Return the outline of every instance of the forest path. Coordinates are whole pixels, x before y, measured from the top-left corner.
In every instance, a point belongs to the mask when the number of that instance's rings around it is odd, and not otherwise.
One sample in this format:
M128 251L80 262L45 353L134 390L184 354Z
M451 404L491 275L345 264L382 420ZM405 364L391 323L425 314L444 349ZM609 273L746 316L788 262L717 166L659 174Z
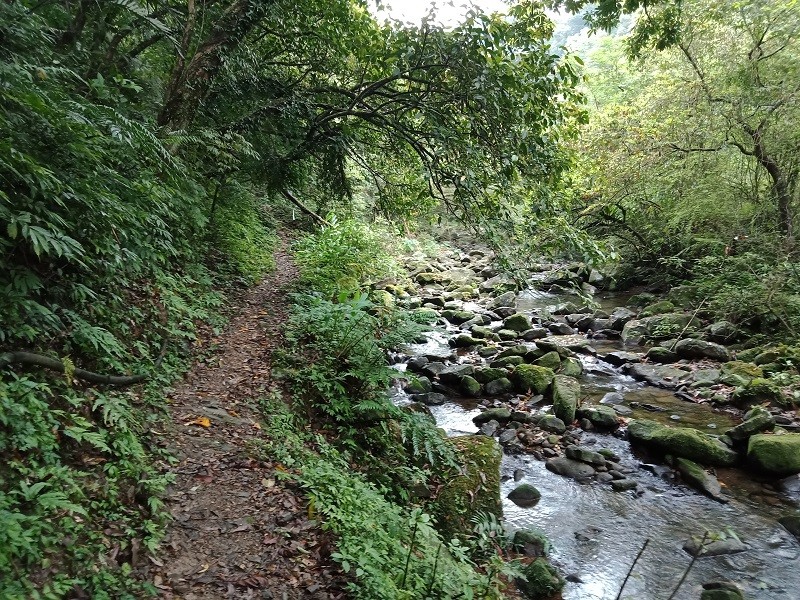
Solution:
M223 333L211 342L217 346L212 356L195 364L182 382L168 395L172 417L167 446L180 462L168 467L177 479L168 492L167 505L173 517L156 564L148 565L142 575L156 586L162 598L193 600L225 598L289 599L302 598L329 600L342 597L340 572L330 561L326 537L315 522L308 519L305 501L299 488L276 478L276 464L256 457L252 449L262 437L258 401L273 389L271 359L273 352L283 344L282 329L289 311L288 292L298 273L288 253L288 243L285 237L276 252L276 269L238 300L235 312Z

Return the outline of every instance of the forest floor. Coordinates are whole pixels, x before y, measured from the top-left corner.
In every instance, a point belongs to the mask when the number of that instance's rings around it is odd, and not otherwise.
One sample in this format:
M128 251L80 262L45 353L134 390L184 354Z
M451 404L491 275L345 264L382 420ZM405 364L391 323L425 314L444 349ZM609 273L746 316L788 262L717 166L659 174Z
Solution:
M276 270L237 300L233 315L224 332L210 342L217 347L210 357L196 363L186 376L168 395L172 420L165 434L166 446L179 462L166 468L176 476L165 500L173 517L159 557L143 569L142 576L155 585L163 598L190 600L233 598L333 600L344 597L342 573L329 557L329 538L309 517L301 489L277 476L281 466L257 456L253 451L262 437L258 401L278 385L271 378L271 356L283 342L281 332L288 314L288 292L297 274L284 240L276 252Z

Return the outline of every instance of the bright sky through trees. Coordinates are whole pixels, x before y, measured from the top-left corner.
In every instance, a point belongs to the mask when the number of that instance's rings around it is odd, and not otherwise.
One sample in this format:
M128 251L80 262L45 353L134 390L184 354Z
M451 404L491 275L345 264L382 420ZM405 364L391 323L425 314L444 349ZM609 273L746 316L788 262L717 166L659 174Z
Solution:
M469 3L462 0L394 0L387 2L382 2L383 7L375 13L380 17L387 16L417 23L426 15L431 5L436 5L437 11L437 20L446 25L455 25L464 15L468 9ZM487 12L504 11L508 4L500 0L475 0L473 4ZM378 4L373 0L372 5Z

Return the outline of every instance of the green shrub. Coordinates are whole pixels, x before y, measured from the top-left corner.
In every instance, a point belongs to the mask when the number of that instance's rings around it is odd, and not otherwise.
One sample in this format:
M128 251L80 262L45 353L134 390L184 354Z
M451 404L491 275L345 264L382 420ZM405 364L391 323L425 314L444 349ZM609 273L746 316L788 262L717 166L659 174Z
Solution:
M339 220L334 216L328 216L330 224L315 233L304 236L296 244L296 260L301 272L301 283L328 298L335 298L344 292L352 293L366 285L371 280L377 280L396 275L399 268L386 246L392 235L387 229L373 224L369 226L356 220Z

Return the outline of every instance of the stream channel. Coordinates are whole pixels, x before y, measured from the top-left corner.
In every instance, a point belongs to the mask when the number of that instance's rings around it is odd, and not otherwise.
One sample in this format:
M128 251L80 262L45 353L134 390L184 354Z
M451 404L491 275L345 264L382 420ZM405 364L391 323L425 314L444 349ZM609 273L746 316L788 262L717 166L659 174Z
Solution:
M528 454L503 455L501 473L504 519L509 530L531 528L544 532L552 543L550 559L568 579L562 596L567 600L613 600L641 547L650 540L626 584L622 598L667 600L692 559L682 547L690 537L701 539L705 532L733 531L748 549L736 554L699 557L674 599L699 599L702 583L718 580L736 581L748 599L800 599L800 545L776 520L797 505L798 495L776 492L772 481L758 480L740 469L717 469L716 474L731 501L722 505L673 479L671 468L648 464L652 461L615 435L576 430L582 445L611 449L638 485L637 491L615 492L608 484L581 483L546 470L544 462ZM651 412L635 408L623 412L631 417L673 421L713 433L736 424L732 415L677 398L673 392L641 383L590 354L578 354L585 370L580 378L583 398L598 403L608 391L623 394L624 405L662 407L664 412ZM451 436L478 433L471 419L480 412L481 398L451 398L442 405L430 407L439 425ZM528 290L517 296L516 310L534 317L543 310L548 311L571 297ZM430 334L427 343L410 345L405 350L410 356L453 352L446 341L459 330L451 325ZM541 500L531 508L520 508L505 497L520 483L532 483L541 493ZM616 340L590 341L598 352L633 349ZM602 309L610 311L628 298L608 296L599 300ZM395 402L402 404L409 402L400 384L392 390ZM461 350L453 362L465 361ZM464 309L475 308L466 301ZM395 367L404 372L405 363Z

